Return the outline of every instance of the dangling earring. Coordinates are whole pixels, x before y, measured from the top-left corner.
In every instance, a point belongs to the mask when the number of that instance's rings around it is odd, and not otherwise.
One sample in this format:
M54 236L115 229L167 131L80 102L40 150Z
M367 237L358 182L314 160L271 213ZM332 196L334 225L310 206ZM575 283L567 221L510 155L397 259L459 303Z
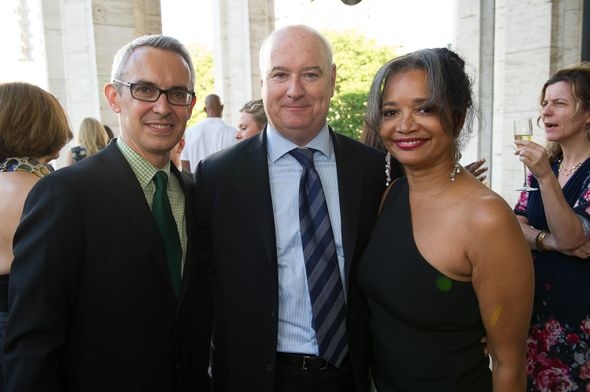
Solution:
M454 182L457 175L460 173L461 169L459 162L462 156L459 150L459 146L455 144L455 151L454 155L455 163L449 175L451 182Z
M385 166L386 182L386 186L390 186L389 185L391 182L391 153L390 155L389 151L385 157Z

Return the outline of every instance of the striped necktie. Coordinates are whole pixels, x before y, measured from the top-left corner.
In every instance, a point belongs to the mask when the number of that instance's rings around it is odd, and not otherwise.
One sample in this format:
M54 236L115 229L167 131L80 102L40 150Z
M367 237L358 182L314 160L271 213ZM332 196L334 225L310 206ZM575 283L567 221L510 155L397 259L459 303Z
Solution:
M313 157L315 149L297 148L289 152L301 165L303 169L300 181L299 202L300 231L304 256L307 278L313 314L313 325L318 342L320 356L334 366L339 367L348 351L345 321L345 297L339 269L335 243L325 197L319 176L314 166Z
M154 177L156 188L153 199L152 212L161 235L165 246L168 267L174 291L177 297L180 291L181 273L182 250L177 226L172 211L167 192L168 175L163 171L157 171Z

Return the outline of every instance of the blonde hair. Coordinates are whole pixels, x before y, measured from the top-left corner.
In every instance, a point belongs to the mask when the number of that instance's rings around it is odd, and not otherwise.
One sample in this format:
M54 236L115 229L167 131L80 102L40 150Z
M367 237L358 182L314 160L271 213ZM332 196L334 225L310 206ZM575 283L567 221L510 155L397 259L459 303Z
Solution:
M260 127L264 127L267 122L267 117L264 108L262 99L257 99L246 102L244 106L238 111L248 113L252 115L254 120Z
M37 86L28 83L18 82L0 84L0 160L10 157L41 157L53 155L63 147L73 136L69 126L66 114L56 97Z
M78 136L79 144L85 148L87 152L87 156L93 155L105 147L108 141L108 137L103 125L100 121L94 118L88 117L83 119L80 125Z

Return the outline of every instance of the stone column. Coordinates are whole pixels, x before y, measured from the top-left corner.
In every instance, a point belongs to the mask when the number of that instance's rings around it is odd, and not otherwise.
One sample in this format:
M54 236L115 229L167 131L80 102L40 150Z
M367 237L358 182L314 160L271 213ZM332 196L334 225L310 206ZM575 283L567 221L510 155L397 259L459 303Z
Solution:
M258 68L258 54L261 43L274 29L274 0L213 0L214 36L215 93L220 96L224 105L223 119L230 125L236 125L240 107L249 100L260 97L260 78Z
M474 82L473 89L474 98L478 104L478 114L473 123L474 134L468 146L463 152L464 156L462 163L468 163L481 158L485 158L489 168L486 183L492 185L492 169L490 163L492 159L493 84L494 78L494 39L495 17L495 0L484 0L482 1L470 1L457 8L457 35L455 39L457 52L466 59L468 71ZM469 40L461 39L464 37L478 37Z
M118 125L116 116L107 105L103 92L103 87L110 79L113 58L118 49L135 38L144 35L162 33L160 0L92 0L93 32L94 48L96 57L95 68L98 97L100 97L100 116L104 123L108 125L118 134Z
M487 1L481 0L476 4L471 0L458 0L458 9L462 10L458 25L457 48L463 49L469 63L476 64L480 112L488 112L491 104L493 119L491 133L493 148L492 161L487 163L494 168L492 182L493 189L504 197L510 205L514 205L519 195L514 189L522 182L523 171L522 164L514 155L512 124L515 118L528 116L536 120L539 114L539 93L544 82L557 68L580 60L583 0L558 0L550 2L543 0L533 0L526 2L518 0L495 0L493 39L485 38L483 27L489 22L492 10L485 8ZM545 144L544 131L536 126L534 139L541 144ZM493 90L487 79L484 65L489 66L493 64ZM479 137L487 137L483 127ZM492 56L488 45L493 45Z
M160 7L160 0L43 0L43 19L47 67L48 89L59 97L69 116L71 126L75 135L82 119L89 116L97 118L112 128L118 135L118 126L115 114L108 108L103 92L103 86L110 78L111 65L115 52L127 42L138 36L146 34L156 34L161 32ZM62 158L57 164L58 168L63 163L63 153ZM74 139L70 145L76 144Z

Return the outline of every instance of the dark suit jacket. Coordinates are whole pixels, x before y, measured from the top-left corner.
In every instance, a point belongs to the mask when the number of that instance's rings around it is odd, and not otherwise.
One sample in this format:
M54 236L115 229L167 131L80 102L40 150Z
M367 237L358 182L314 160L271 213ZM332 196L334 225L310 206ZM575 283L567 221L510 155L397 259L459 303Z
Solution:
M23 215L14 240L15 257L11 271L9 293L9 318L5 348L6 391L202 391L209 387L207 372L212 311L211 273L204 270L197 261L191 238L194 229L193 220L187 219L189 241L180 297L174 295L166 263L164 245L137 179L115 143L111 143L105 150L72 166L57 171L39 181L28 196ZM192 187L185 186L180 173L171 165L185 192L187 216L192 216Z
M241 142L202 161L196 172L198 244L200 255L214 266L214 275L216 304L213 375L215 391L243 391L272 392L276 359L278 299L277 257L274 222L267 161L266 130L259 135ZM383 153L331 131L336 157L342 225L342 236L348 282L348 307L347 324L350 337L350 350L359 392L367 391L369 349L366 304L358 291L356 273L358 260L366 244L375 222L379 202L385 186Z

